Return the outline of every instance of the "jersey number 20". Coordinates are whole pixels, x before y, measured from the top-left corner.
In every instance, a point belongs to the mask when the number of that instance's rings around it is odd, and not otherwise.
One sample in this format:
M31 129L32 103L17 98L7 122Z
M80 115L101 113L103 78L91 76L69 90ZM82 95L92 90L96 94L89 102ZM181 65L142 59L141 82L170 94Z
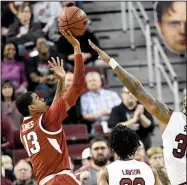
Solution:
M131 179L127 178L122 178L120 182L120 185L145 185L145 182L143 178L135 178L133 182Z
M24 141L28 155L29 155L29 157L34 154L38 153L40 151L40 147L36 133L33 131L30 132L26 135L23 136ZM29 148L28 143L29 140L31 140L32 146L33 147Z
M187 146L187 136L183 134L178 134L175 139L175 141L179 142L178 143L178 145L177 149L173 149L173 156L180 159L184 157L186 152Z

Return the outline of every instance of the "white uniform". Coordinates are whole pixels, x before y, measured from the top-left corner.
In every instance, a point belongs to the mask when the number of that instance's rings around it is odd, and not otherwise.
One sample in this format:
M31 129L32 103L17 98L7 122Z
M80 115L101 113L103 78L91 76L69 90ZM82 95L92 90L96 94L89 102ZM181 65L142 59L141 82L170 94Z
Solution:
M117 160L107 166L108 173L109 177L109 185L150 185L154 185L155 183L155 179L153 173L151 169L146 163L137 161L135 160L131 160L125 161L121 160Z
M164 157L166 168L171 184L172 185L185 185L187 184L186 177L186 156L187 142L186 127L187 129L186 122L186 116L184 113L180 112L173 112L166 128L163 134L162 135L164 151Z

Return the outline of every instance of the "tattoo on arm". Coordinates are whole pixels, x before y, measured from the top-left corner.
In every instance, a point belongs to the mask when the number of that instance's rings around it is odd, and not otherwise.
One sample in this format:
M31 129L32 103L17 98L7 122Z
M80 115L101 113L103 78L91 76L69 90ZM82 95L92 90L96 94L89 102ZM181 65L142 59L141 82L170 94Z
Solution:
M124 69L120 66L117 66L114 70L120 80L127 89L144 105L148 112L149 112L153 115L159 120L166 124L167 124L169 120L172 113L172 110L168 108L166 104L161 102L160 102L153 97L152 96L142 85L134 76L130 74Z

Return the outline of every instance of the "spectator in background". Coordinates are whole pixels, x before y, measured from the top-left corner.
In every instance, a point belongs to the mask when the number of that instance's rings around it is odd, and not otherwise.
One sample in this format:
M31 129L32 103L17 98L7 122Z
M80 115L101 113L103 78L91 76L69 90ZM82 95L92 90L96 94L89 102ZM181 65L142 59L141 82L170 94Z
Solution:
M15 102L15 88L11 81L5 81L2 83L1 90L2 91L1 94L2 100L1 104L2 114L2 119L8 121L11 126L13 131L14 130L18 130L23 119L22 115L19 113L16 107Z
M163 151L161 147L152 147L147 150L147 154L150 166L153 168L155 168L155 169L159 167L163 167L164 166Z
M59 2L46 2L43 1L34 3L33 8L33 18L34 22L40 22L42 25L42 29L44 33L47 33L50 28L53 24L55 20L55 18L59 16L62 11L63 8L61 3Z
M185 52L186 50L186 7L187 3L184 1L185 2L174 1L176 2L170 1L159 1L161 2L157 2L155 10L156 25L161 36L164 42L169 49L176 52Z
M25 70L25 66L23 62L20 62L16 61L15 57L16 55L16 48L14 44L13 43L9 43L5 45L3 53L3 57L4 57L2 61L2 76L1 74L2 81L8 80L11 81L17 90L15 91L22 93L26 92L27 90L27 86L28 84L26 78Z
M1 185L13 185L13 184L10 180L5 177L6 173L5 174L5 170L2 165L1 172Z
M32 91L37 90L47 90L51 88L55 88L56 86L57 79L54 76L50 70L49 66L47 61L51 59L51 57L55 57L60 56L56 51L49 47L47 43L45 42L37 42L37 48L39 55L33 57L29 57L27 62L26 69L27 76L29 84L28 89L28 90Z
M100 74L97 72L88 72L86 75L86 83L88 91L89 92L87 92L81 96L81 107L82 115L84 120L89 121L96 123L100 123L103 121L108 121L109 115L113 107L114 107L120 104L121 102L121 100L117 93L110 90L103 89L101 86L102 86L102 83Z
M164 163L163 154L163 149L160 147L152 147L147 150L147 152L148 160L151 167L152 168L154 168L157 172L161 181L163 184L164 185L170 185L170 183L166 170Z
M87 29L83 35L81 36L75 37L79 40L81 49L82 51L83 61L84 59L85 64L94 64L94 62L98 57L97 53L92 49L88 43L88 39L91 39L93 42L94 43L98 45L99 44L97 39L93 33ZM74 53L72 48L68 41L67 41L62 35L59 40L57 42L57 48L58 52L64 54L62 55L66 56L66 62L72 65L73 67L74 63ZM56 31L54 30L51 34L55 33L53 32L57 33L58 27L56 27L57 30ZM55 28L55 24L51 29ZM58 26L57 24L56 26Z
M143 145L142 141L138 141L140 142L140 145L137 149L134 155L134 159L141 162L145 162L146 150L145 152L144 143Z
M16 181L14 181L14 185L37 185L35 181L32 178L32 169L29 163L24 160L20 160L15 166L14 171L16 177Z
M123 87L121 95L122 99L123 102L119 105L113 108L111 114L110 113L110 118L108 122L109 127L112 128L118 124L122 124L127 126L136 131L144 145L146 150L151 146L151 140L150 133L152 133L154 128L154 123L153 118L141 104L138 104L137 100L129 91L126 87Z
M110 151L108 145L107 146L107 141L102 137L100 136L98 136L94 138L90 141L90 147L92 159L91 163L91 167L86 171L82 173L81 172L80 179L83 180L84 180L84 184L87 185L97 185L97 173L107 165L109 164Z
M81 157L82 161L82 165L81 168L77 169L74 173L75 175L80 173L81 172L82 172L90 168L91 166L91 155L90 148L87 148L83 150Z
M7 36L7 41L9 42L13 42L16 44L18 44L19 52L20 56L22 54L25 48L24 49L24 44L31 42L30 44L34 44L37 38L43 35L40 23L32 23L31 16L31 8L29 3L25 2L19 7L18 14L18 21L17 18L11 26L10 27Z

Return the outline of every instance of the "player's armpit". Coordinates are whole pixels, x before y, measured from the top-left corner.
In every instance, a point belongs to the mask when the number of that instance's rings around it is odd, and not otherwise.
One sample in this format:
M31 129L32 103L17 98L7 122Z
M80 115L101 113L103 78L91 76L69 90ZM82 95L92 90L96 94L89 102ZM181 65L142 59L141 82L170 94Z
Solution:
M163 185L159 178L159 177L155 169L152 169L155 179L155 185Z
M163 123L167 124L170 118L173 111L164 103L160 102L154 98L152 96L142 85L134 76L130 74L124 69L120 66L119 65L115 67L114 70L120 80L133 95L145 106L146 110L156 117L159 120Z
M103 168L105 169L100 170L100 172L98 172L97 177L97 185L109 185L108 180L108 172L107 168Z

